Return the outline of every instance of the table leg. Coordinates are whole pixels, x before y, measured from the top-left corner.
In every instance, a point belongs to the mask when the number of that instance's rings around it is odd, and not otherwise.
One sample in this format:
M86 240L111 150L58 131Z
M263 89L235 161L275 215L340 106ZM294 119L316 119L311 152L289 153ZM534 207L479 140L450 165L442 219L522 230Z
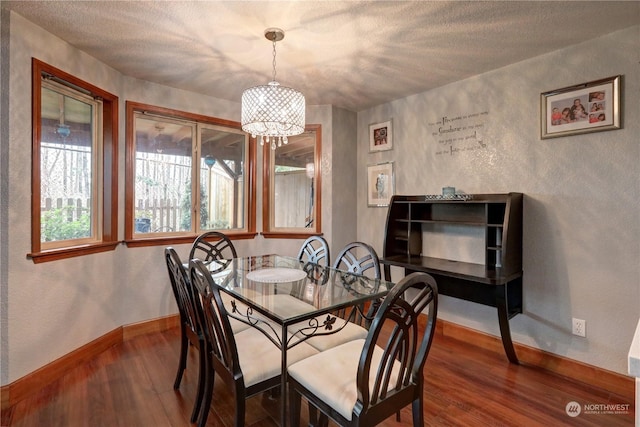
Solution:
M281 351L282 355L281 370L281 397L280 395L281 403L281 426L284 427L287 425L287 412L286 408L287 398L287 346L287 327L283 325L282 330L282 347Z
M508 293L508 286L506 285L495 286L496 300L496 304L498 315L499 325L503 346L506 354L510 362L514 364L519 364L519 362L515 351L511 337L509 321Z

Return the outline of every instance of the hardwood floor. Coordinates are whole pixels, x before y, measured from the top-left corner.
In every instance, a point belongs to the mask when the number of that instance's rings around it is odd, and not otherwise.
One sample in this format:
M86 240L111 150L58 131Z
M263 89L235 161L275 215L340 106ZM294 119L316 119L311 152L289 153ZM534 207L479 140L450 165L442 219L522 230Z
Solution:
M509 364L503 355L437 334L425 367L425 423L430 426L634 426L634 402L600 389L560 377L538 368ZM174 328L167 331L139 336L111 348L92 361L69 371L63 378L42 389L38 394L22 401L2 413L0 425L9 427L46 426L109 426L143 427L150 426L186 426L191 412L197 380L196 350L192 349L180 390L174 391L172 386L178 361L179 330ZM247 401L246 425L252 427L279 426L279 401L268 395L259 395ZM233 426L233 400L221 381L217 381L208 426ZM385 421L382 426L411 426L410 406L402 410L402 423L397 423L393 417ZM579 403L583 413L575 417L568 416L565 408L572 400ZM624 405L620 414L604 414L606 404ZM584 413L590 407L593 413Z

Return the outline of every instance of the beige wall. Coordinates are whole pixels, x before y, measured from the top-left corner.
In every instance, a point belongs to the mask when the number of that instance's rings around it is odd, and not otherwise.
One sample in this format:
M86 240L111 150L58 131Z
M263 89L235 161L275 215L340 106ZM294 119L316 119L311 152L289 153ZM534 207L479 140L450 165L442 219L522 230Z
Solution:
M462 81L376 107L358 114L358 239L372 243L381 252L387 209L366 207L366 165L387 161L395 161L396 194L440 194L443 186L453 186L467 193L497 193L514 191L524 193L524 313L510 320L514 341L621 373L626 374L627 354L640 313L640 74L638 66L640 47L640 26L628 29ZM539 126L539 99L542 92L612 76L623 74L624 128L620 130L541 140ZM496 309L443 296L439 314L441 318L499 336ZM478 135L485 147L472 138L453 145L467 150L444 154L450 144L441 144L436 123L446 116L452 118L484 112L489 114L460 120L465 126L481 124ZM393 119L394 147L391 151L368 153L368 124L389 120ZM587 320L587 338L571 335L571 317Z
M356 194L357 170L354 166L357 162L356 150L353 149L357 140L357 114L343 109L334 108L332 117L333 133L333 143L331 147L332 152L328 154L328 158L332 159L332 167L330 173L333 178L332 195L332 206L340 207L341 215L333 215L326 219L330 222L333 238L331 242L331 255L332 261L336 258L340 251L346 244L356 240L357 220L357 199Z

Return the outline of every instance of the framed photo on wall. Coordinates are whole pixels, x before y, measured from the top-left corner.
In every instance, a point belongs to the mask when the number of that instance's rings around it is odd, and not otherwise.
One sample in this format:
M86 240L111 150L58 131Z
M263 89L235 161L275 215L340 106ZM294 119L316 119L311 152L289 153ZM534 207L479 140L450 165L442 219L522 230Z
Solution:
M381 123L373 124L369 125L370 143L370 152L390 150L393 148L393 140L392 121L389 120Z
M387 162L374 165L369 165L367 168L367 194L368 206L373 207L383 207L388 206L395 189L393 169L393 162Z
M620 82L621 76L616 76L542 93L541 98L541 138L543 139L616 129L620 129L621 125Z

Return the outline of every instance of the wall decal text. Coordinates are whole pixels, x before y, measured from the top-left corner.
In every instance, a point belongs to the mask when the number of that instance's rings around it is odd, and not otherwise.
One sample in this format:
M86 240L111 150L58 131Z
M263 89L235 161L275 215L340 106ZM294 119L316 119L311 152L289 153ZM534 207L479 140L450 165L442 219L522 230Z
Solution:
M453 116L442 115L437 121L428 123L432 137L436 139L437 145L436 155L454 155L463 152L467 152L486 149L487 145L483 138L483 132L485 125L485 121L489 114L488 110L478 113L453 115Z

